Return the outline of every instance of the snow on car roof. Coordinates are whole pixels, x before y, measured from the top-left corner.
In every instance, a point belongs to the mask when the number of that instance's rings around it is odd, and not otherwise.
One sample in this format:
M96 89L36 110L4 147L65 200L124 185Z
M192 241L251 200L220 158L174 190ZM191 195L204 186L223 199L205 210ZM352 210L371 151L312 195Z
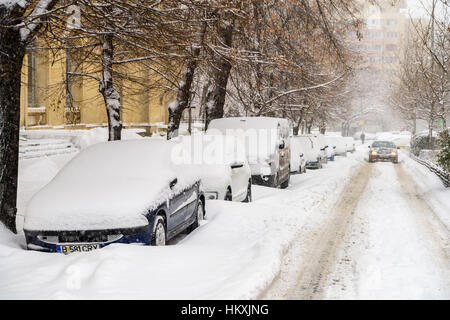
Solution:
M100 143L89 147L82 151L59 172L52 181L37 193L29 203L26 213L24 228L28 230L90 230L139 227L148 223L143 214L170 198L172 194L194 183L198 177L194 173L171 164L171 151L174 144L164 140L148 139ZM176 177L178 182L173 190L169 189L169 184Z
M267 129L276 128L280 125L280 130L284 136L288 137L290 129L288 119L279 118L265 117L232 117L228 118L224 118L212 120L208 128L221 130L222 131L229 129L245 129L243 130L252 129L261 130Z

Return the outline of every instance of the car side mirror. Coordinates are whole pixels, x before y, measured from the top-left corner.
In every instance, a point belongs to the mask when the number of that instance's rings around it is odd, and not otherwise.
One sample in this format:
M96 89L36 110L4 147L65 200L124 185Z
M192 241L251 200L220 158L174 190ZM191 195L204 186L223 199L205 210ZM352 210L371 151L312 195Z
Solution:
M231 167L231 169L242 168L244 164L242 163L234 163L230 165Z
M305 155L302 153L301 152L300 157L303 157Z
M285 148L285 145L284 140L283 142L279 144L279 148L280 150Z
M177 178L176 178L172 180L169 185L171 190L172 188L173 190L173 188L177 183L178 182Z
M369 148L371 148L370 144L368 147Z

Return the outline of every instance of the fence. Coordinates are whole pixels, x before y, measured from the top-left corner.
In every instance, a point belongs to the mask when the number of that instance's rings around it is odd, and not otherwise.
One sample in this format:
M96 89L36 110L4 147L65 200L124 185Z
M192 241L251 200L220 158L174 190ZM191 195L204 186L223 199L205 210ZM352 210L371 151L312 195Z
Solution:
M419 158L412 154L410 154L410 157L419 163L423 165L438 176L446 187L450 187L450 174L446 172L435 164L430 161L424 160Z

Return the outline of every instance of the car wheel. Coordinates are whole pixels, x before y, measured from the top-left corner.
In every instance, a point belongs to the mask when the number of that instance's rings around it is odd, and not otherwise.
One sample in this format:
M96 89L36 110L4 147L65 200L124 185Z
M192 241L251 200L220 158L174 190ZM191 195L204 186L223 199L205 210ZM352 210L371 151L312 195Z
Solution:
M303 168L303 173L306 173L306 164Z
M227 201L232 201L232 192L230 187L228 187L227 190L224 200Z
M252 202L252 194L251 185L251 181L249 180L247 191L247 195L243 202Z
M200 225L200 221L204 220L204 209L202 200L199 199L196 212L196 216L195 220L192 225L188 228L188 233L189 233L196 229Z
M166 242L166 231L164 219L161 215L159 215L155 217L155 219L154 228L152 236L152 240L151 244L155 246L165 246Z

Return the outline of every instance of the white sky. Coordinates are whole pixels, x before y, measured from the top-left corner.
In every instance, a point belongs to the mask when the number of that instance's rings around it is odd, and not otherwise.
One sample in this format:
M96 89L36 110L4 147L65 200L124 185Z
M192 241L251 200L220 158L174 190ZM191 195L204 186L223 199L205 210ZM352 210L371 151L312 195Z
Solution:
M429 9L431 8L432 0L405 0L407 1L408 9L412 17L418 17L422 16L423 17L427 16L427 10L423 9L425 5L425 8ZM439 12L443 12L444 10L448 10L448 8L444 9L444 7L440 1L438 1L438 5L437 5L435 10L437 15Z

